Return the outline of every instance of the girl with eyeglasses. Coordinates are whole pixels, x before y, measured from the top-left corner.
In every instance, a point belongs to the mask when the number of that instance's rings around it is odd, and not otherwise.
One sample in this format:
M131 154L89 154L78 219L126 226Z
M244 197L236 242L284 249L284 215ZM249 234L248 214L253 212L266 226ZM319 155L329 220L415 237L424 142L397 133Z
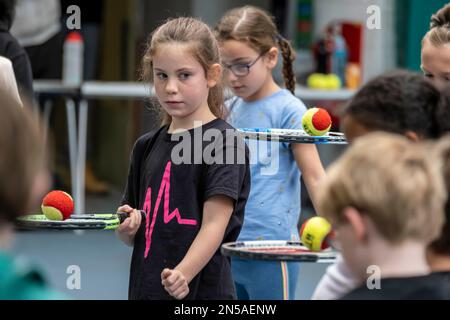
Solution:
M306 110L305 105L294 96L295 84L295 77L292 66L295 55L288 41L280 35L271 17L263 10L250 6L230 10L222 17L215 29L221 50L226 82L235 95L228 103L228 121L235 127L302 129L301 119ZM251 174L252 186L246 208L243 227L238 240L299 240L297 225L301 208L300 197L300 179L302 175L314 205L316 201L317 184L324 176L324 171L315 145L281 143L263 147L264 141L249 144L251 155ZM290 299L294 298L299 269L299 263L273 262L263 262L233 259L232 264L233 275L239 299L259 299L263 300ZM272 71L277 64L279 49L283 58L283 73L286 89L282 89L273 79ZM263 170L272 165L277 161L276 168L268 173ZM261 150L266 150L269 146L278 150L269 149L268 154L261 154Z

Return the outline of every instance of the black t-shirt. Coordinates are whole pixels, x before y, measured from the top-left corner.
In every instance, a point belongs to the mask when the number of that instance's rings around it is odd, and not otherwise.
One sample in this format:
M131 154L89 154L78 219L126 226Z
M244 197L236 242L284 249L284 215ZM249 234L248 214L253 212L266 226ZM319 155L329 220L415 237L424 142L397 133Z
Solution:
M243 222L245 205L250 191L250 176L248 150L243 140L236 136L234 129L227 123L219 118L200 127L187 131L183 134L169 134L166 126L145 135L138 139L133 150L127 185L122 203L146 211L147 217L142 223L135 237L130 274L129 299L172 299L161 284L161 273L164 268L174 268L181 262L200 229L202 221L204 202L213 196L224 195L234 199L234 209L224 236L223 243L235 241L239 234ZM232 279L229 259L221 255L219 247L214 256L189 285L191 291L186 299L234 299L236 295ZM226 163L225 155L234 152L233 164L212 163L211 157L201 155L223 156L223 163ZM183 143L188 141L187 137L193 137L194 145L191 155L185 149L181 152L179 141L173 141L176 137ZM214 138L202 138L202 134L199 130L203 131L203 137L207 137L206 132L213 134ZM177 157L181 155L185 159L182 164ZM200 139L195 135L200 132Z
M446 300L450 299L450 272L439 272L424 276L397 278L388 278L380 280L380 289L369 289L365 284L346 295L341 300Z
M33 81L31 65L29 58L25 50L21 47L17 41L9 32L1 22L0 24L0 55L9 59L12 63L13 68L15 76L20 93L24 96L31 102L33 97Z

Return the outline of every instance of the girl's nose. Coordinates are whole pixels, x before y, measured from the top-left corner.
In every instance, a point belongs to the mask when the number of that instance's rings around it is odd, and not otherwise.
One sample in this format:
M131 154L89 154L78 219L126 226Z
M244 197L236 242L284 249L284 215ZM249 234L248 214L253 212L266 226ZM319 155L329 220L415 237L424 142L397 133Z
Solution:
M226 69L225 74L227 81L231 83L231 82L236 81L237 81L238 77L235 76L233 72L230 71L232 70Z
M174 80L168 79L165 88L167 94L173 94L177 92L177 90L176 81Z

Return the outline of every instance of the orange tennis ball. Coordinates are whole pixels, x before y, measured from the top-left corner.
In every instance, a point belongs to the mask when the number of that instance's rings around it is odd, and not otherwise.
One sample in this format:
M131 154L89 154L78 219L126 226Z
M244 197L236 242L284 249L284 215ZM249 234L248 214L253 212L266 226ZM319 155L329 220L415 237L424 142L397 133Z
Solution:
M331 118L329 114L325 109L321 108L312 108L307 110L302 119L302 124L305 132L312 136L322 136L328 133L331 128L332 122Z
M329 247L330 247L330 241L334 235L331 228L331 224L325 219L317 216L309 219L304 222L301 228L300 233L301 240L304 245L312 251L320 251Z
M55 220L60 221L65 220L69 218L73 212L74 208L74 203L72 197L67 193L63 191L52 191L44 197L42 203L41 208L44 215L50 220Z

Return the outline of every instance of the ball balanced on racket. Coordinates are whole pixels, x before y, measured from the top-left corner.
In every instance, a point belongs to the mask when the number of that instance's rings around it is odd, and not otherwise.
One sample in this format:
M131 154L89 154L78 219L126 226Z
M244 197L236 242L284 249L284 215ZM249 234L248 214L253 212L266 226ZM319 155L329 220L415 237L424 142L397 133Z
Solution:
M45 196L42 202L41 208L43 213L47 219L52 220L61 221L65 220L69 218L73 212L74 208L74 203L72 198L67 192L56 190L58 191L52 191Z
M329 114L325 109L321 108L312 108L307 110L307 111L302 118L302 125L305 132L312 136L322 136L326 134L330 131L332 123L331 118Z
M314 217L305 221L302 226L300 231L300 235L302 243L308 248L312 251L320 251L330 247L330 242L334 235L331 228L331 224L325 219L321 217Z

